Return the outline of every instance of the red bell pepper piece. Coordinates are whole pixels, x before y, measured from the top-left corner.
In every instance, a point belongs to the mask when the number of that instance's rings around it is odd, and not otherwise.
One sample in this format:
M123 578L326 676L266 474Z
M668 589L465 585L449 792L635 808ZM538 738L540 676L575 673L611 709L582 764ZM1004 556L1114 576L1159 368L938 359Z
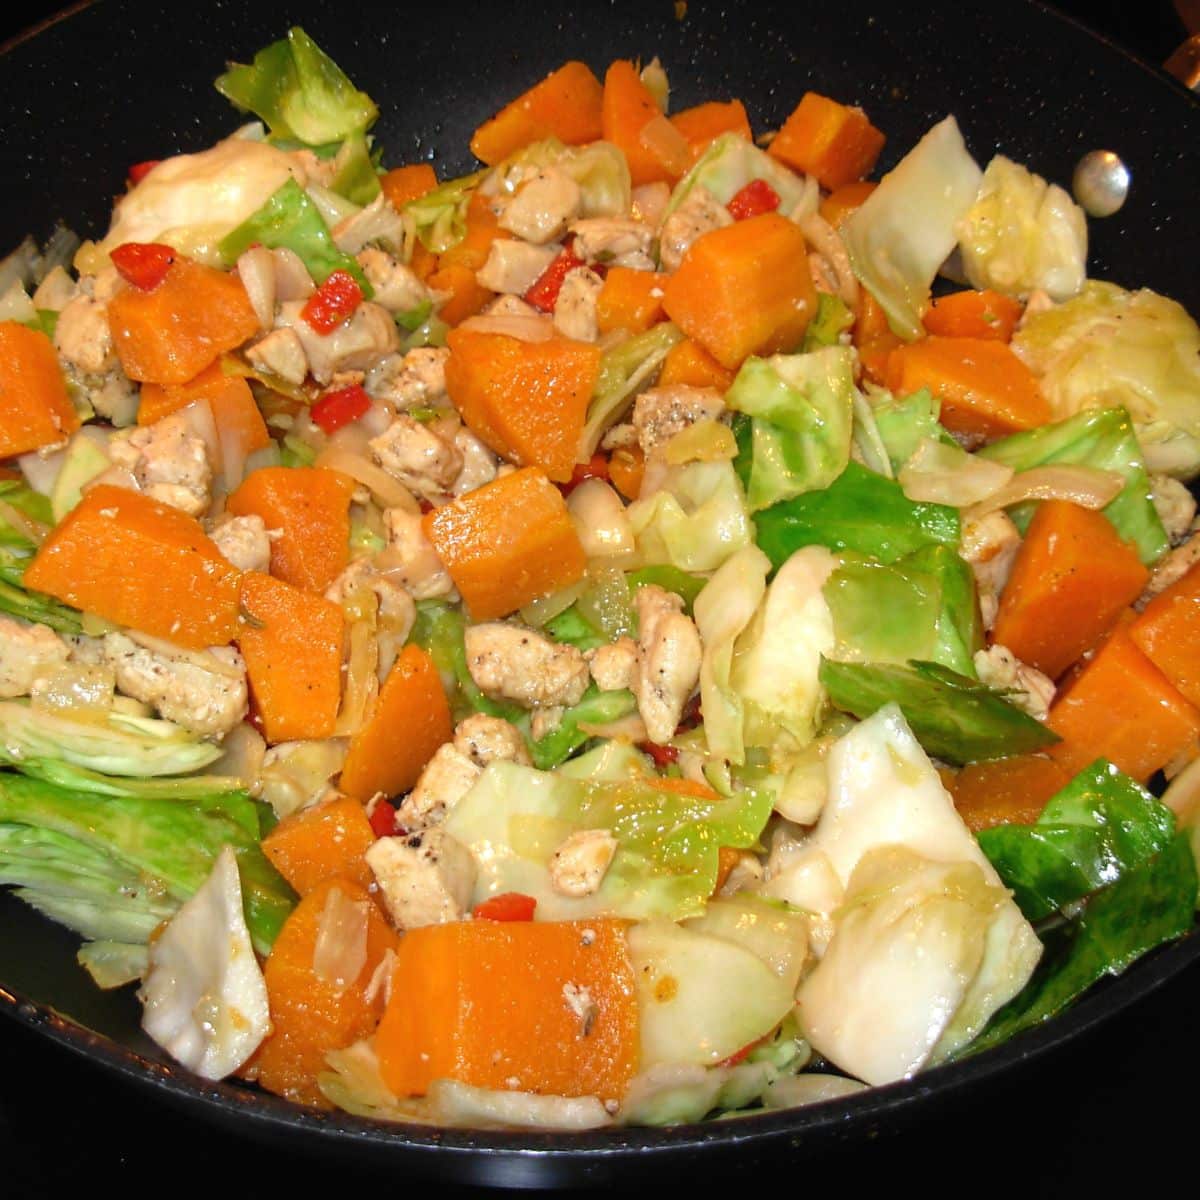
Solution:
M141 243L129 242L116 247L110 254L110 259L120 275L133 286L144 291L152 291L161 283L176 259L176 252L172 247L158 243Z
M648 755L657 767L662 768L677 762L679 758L679 752L676 747L644 741L637 743L637 748Z
M134 185L139 184L151 170L158 165L161 160L147 160L134 164L129 168L127 173L128 181Z
M387 800L379 799L375 804L370 813L369 822L373 831L377 837L395 836L398 832L396 824L396 810Z
M782 202L779 195L764 179L754 179L738 191L727 204L727 208L736 221L743 220L777 210Z
M537 902L534 897L514 892L509 892L496 895L482 902L473 909L473 916L477 919L485 919L499 921L529 921L533 920Z
M371 399L362 386L356 384L325 393L310 408L310 418L327 434L332 434L342 427L363 416L371 406Z
M553 312L565 277L571 270L585 265L584 261L575 256L571 244L567 244L525 294L523 298L525 302L542 312L547 314Z
M572 491L588 479L600 479L604 481L609 481L609 461L607 456L601 453L595 453L587 463L576 463L571 478L568 482L559 484L559 489L564 496L569 496Z
M301 317L316 333L324 335L329 334L353 313L364 299L364 293L358 282L346 270L334 270L308 299L301 311Z

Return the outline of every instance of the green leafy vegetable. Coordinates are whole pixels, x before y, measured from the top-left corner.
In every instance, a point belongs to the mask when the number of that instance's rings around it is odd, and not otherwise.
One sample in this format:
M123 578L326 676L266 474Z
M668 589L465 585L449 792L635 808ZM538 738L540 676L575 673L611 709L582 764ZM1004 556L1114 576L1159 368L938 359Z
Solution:
M79 612L46 595L25 588L23 582L24 573L37 548L24 532L12 525L0 515L0 611L27 621L44 624L61 633L78 634L82 629L82 617ZM54 519L49 500L18 480L0 480L0 501L35 521L48 526L53 525Z
M580 724L601 725L621 719L635 711L636 703L632 694L626 690L600 692L593 682L578 704L566 709L557 728L530 744L531 755L534 765L541 770L550 770L560 765L594 736L579 728Z
M456 244L465 235L467 207L474 191L487 172L482 171L446 181L423 195L407 202L401 211L414 222L416 234L427 250L439 254Z
M625 155L611 143L600 141L580 146L566 146L555 137L531 144L518 151L498 169L502 177L512 167L553 167L569 176L580 188L580 215L586 218L611 216L622 217L628 213L631 203L631 183Z
M886 449L893 473L898 472L924 440L953 440L939 422L940 402L926 388L899 399L885 391L875 390L872 396L875 425Z
M360 206L367 206L381 193L381 185L367 137L360 131L347 136L335 158L335 173L329 185L330 190Z
M607 643L609 640L604 633L588 620L580 610L578 604L573 604L545 624L544 632L556 641L574 646L582 651L586 651Z
M777 568L799 547L816 544L836 551L849 550L872 556L887 564L928 545L941 544L956 548L960 532L958 511L947 506L909 501L898 483L883 477L852 461L830 486L775 505L756 515L757 542Z
M635 591L645 585L655 585L680 596L684 602L686 612L691 616L696 598L708 583L708 579L669 565L659 565L642 568L628 573L627 578L631 590Z
M806 331L801 348L802 352L808 352L825 347L840 345L840 335L848 330L854 325L855 315L840 298L824 292L818 292L818 308Z
M214 82L217 90L239 108L254 113L266 122L273 134L315 146L340 141L369 127L379 115L373 100L356 89L344 73L299 26L291 28L285 38L258 51L252 65L234 64Z
M864 720L892 701L897 704L926 752L955 765L1030 752L1059 740L1051 730L976 681L931 662L915 662L908 665L839 663L825 660L820 667L820 679L834 705Z

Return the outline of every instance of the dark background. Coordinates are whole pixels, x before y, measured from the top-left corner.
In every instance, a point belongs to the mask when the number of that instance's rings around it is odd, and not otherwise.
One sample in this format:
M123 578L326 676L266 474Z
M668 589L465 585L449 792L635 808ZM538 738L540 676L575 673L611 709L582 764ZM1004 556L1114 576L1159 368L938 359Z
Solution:
M810 1192L835 1186L851 1195L866 1187L947 1193L1076 1196L1137 1182L1141 1188L1194 1188L1195 1077L1200 1064L1197 1017L1200 1000L1199 963L1128 1012L1055 1054L1048 1064L1014 1072L976 1098L967 1096L913 1130L899 1130L855 1149L797 1161L787 1187ZM0 1024L0 1160L4 1191L15 1197L53 1195L83 1187L105 1192L110 1187L167 1195L200 1187L228 1195L296 1195L413 1186L396 1174L310 1160L299 1151L264 1148L182 1114L10 1021ZM1055 6L1151 63L1162 62L1186 35L1170 0L1064 0ZM0 14L0 41L54 12L59 5L31 3ZM743 1176L736 1182L761 1190L768 1181ZM469 1194L464 1190L437 1184L441 1196Z

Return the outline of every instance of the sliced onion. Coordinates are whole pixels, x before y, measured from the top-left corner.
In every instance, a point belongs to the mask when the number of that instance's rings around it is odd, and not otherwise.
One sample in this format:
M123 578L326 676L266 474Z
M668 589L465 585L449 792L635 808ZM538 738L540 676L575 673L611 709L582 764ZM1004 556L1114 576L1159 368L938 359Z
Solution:
M52 492L66 456L65 448L44 454L34 451L21 455L17 462L27 484L36 492L44 496L49 496Z
M459 328L476 332L506 335L527 343L541 343L551 340L554 334L554 328L551 320L543 316L505 315L474 315L461 322Z
M867 1085L857 1080L823 1073L805 1073L778 1079L767 1088L763 1096L764 1105L768 1108L788 1108L820 1103L837 1099L866 1090Z
M369 439L382 435L388 429L395 417L395 408L390 403L375 399L366 413L358 420L358 424Z
M963 513L965 520L976 521L991 512L1028 500L1061 499L1092 509L1103 509L1123 490L1126 481L1119 473L1083 466L1059 464L1035 468L1015 475L1010 483Z
M1175 776L1161 797L1162 801L1181 819L1193 812L1200 818L1200 758L1196 758Z
M1006 486L1014 477L1013 468L970 455L957 446L944 443L931 438L922 438L910 459L899 469L898 478L906 496L913 501L934 503L963 508L979 503Z
M367 946L369 901L354 900L335 886L328 892L319 922L312 957L313 972L318 978L338 991L343 991L357 980L367 961Z
M676 466L694 462L709 462L731 460L737 455L737 443L731 428L718 420L703 419L693 423L669 439L662 448L663 458L668 465Z
M349 653L341 706L335 726L334 735L351 737L361 729L372 713L379 690L378 669L378 646L373 612L370 619L353 621L349 629Z
M800 216L797 222L806 241L827 260L837 279L837 295L851 310L857 310L859 301L859 287L840 234L817 211Z
M664 114L660 113L644 124L639 134L639 143L672 175L678 177L686 173L690 166L690 150L686 139Z
M37 314L33 303L20 281L14 281L0 297L0 320L26 323L36 320Z
M648 735L642 717L636 713L610 722L598 724L579 722L577 728L589 736L610 739L625 740L636 743L647 740Z
M276 266L273 251L259 244L247 250L237 259L237 273L261 327L265 330L271 330L274 324L276 297Z
M790 214L790 219L799 224L808 216L818 212L821 198L820 187L816 178L810 175L803 175L804 191L802 197L793 208ZM769 144L765 143L758 139L760 145Z
M663 181L636 186L632 191L632 217L656 229L660 225L670 200L671 192L670 186Z
M0 518L34 544L40 546L50 531L48 527L5 502L0 501Z
M610 485L599 479L592 478L584 481L572 491L567 501L567 507L586 555L590 558L605 558L632 553L636 547L636 541L622 500Z
M188 432L205 442L209 463L220 469L223 463L221 440L209 401L205 398L201 398L177 410L174 415L180 417Z
M185 663L208 673L235 680L241 680L245 675L244 666L227 660L207 650L186 648L137 630L130 629L127 633L130 640L153 653L177 663Z
M377 465L369 461L364 454L350 451L337 444L329 444L314 461L317 467L340 471L367 487L378 502L385 508L399 508L412 513L420 513L420 506L407 488Z
M258 784L266 751L266 744L263 738L249 722L244 721L226 735L221 743L222 755L210 768L213 774L228 776L238 779L244 788L249 789Z
M585 581L581 580L566 588L531 602L520 610L521 621L532 627L541 628L576 602L584 590Z

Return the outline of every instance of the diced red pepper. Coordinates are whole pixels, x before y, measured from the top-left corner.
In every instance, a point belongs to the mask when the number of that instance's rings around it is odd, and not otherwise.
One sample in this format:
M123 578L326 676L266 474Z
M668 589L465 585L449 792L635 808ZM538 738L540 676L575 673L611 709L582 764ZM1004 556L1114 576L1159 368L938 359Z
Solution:
M701 697L699 691L688 700L685 705L676 732L676 737L697 727L702 720Z
M362 386L356 384L325 393L310 408L310 418L327 434L332 434L344 426L362 417L371 408L371 399Z
M375 804L369 816L369 821L372 829L377 837L388 837L397 835L396 820L396 810L387 800L379 799Z
M127 176L130 183L134 185L140 183L151 170L158 165L161 160L147 160L133 165L128 169Z
M509 892L496 895L482 902L473 909L473 916L478 919L485 919L497 921L529 921L533 920L537 902L534 897L514 892Z
M133 286L144 291L151 291L160 285L176 259L176 252L172 247L158 243L143 243L129 242L118 246L110 252L110 259L120 275Z
M588 479L600 479L604 481L609 481L609 461L607 456L601 453L595 453L587 463L576 463L571 478L568 482L557 485L564 496L569 496L572 491Z
M726 207L735 220L740 221L777 210L782 202L779 195L764 179L754 179L743 187L731 198Z
M647 754L658 768L662 768L677 762L679 758L679 752L676 747L644 741L637 744L639 750Z
M350 273L344 270L334 270L308 299L301 311L301 317L316 333L325 335L330 333L352 315L364 298L364 294L359 284Z
M563 283L567 274L574 269L585 265L584 261L575 256L573 252L572 243L568 243L524 295L525 302L542 312L548 314L553 312Z

